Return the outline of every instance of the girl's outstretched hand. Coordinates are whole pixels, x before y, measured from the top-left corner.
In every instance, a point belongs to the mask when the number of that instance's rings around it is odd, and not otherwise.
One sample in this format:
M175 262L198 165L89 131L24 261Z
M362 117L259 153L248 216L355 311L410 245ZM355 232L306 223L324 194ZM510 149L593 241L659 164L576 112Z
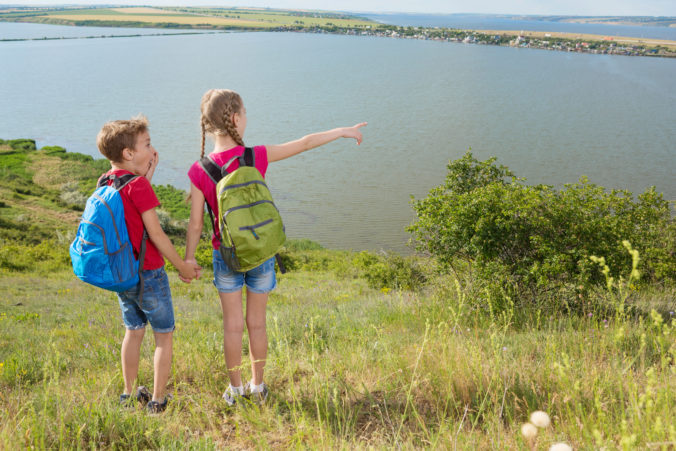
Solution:
M344 132L342 136L345 138L352 138L356 139L358 146L362 141L363 137L361 132L359 129L367 125L367 122L363 122L350 127L344 128Z

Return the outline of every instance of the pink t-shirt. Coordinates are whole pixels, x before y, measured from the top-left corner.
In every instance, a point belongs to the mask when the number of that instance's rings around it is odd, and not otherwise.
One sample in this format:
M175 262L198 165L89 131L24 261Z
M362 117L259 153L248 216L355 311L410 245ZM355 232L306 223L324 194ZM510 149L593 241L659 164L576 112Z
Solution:
M216 223L214 229L215 232L212 237L212 242L213 248L217 250L220 246L220 233L218 229L218 219L219 215L216 197L216 186L197 160L190 168L188 172L188 176L191 182L203 193L208 204L212 209ZM242 155L244 151L244 146L237 146L230 149L216 153L212 153L208 156L219 166L226 164L233 157ZM255 165L264 179L268 165L267 150L265 146L254 146ZM236 158L226 170L231 172L240 167L239 163Z

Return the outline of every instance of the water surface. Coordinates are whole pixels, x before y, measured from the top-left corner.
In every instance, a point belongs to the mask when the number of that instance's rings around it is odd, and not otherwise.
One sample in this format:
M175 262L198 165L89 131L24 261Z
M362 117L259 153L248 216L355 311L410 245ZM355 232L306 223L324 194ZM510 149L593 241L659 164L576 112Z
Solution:
M291 237L307 237L334 248L406 250L407 235L403 228L413 219L409 195L422 196L444 180L447 161L461 157L470 146L478 158L495 157L531 182L562 185L587 174L593 183L640 192L653 184L670 199L676 199L676 60L669 59L564 53L539 50L367 37L261 32L114 39L0 42L0 55L4 67L0 74L0 138L33 137L42 145L61 145L70 150L98 156L94 138L104 122L143 113L150 118L152 140L162 156L154 181L188 189L186 171L200 154L199 102L204 91L218 86L240 91L249 113L245 139L248 144L282 143L319 130L368 121L361 147L345 139L270 166L267 176Z

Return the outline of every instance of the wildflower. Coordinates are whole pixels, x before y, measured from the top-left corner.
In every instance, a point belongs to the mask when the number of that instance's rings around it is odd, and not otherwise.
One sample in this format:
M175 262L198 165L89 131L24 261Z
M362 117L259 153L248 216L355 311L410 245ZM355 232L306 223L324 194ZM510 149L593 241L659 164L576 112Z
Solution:
M524 423L521 428L521 432L524 438L528 441L533 440L537 434L537 429L533 424L529 423Z
M536 426L542 428L547 428L550 424L550 419L547 413L543 411L534 411L530 417L530 421Z
M588 315L588 317L592 317L593 315L594 314L590 312Z
M550 451L572 451L573 449L571 446L565 443L559 442L561 443L556 443L551 446L549 450Z
M384 294L388 294L391 290L390 288L384 287L381 290L381 292Z
M505 347L502 347L502 351L506 351L507 349L506 345Z

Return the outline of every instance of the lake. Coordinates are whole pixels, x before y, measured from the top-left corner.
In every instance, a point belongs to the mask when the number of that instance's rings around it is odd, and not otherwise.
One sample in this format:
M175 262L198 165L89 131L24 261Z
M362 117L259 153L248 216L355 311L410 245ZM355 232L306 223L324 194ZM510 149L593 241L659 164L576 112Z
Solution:
M368 121L362 146L342 140L270 166L267 177L284 218L289 236L311 238L330 248L408 251L405 227L413 220L409 195L420 197L444 180L447 161L461 157L470 147L480 160L493 156L530 182L558 185L575 181L584 173L596 184L641 192L653 184L669 199L676 199L676 59L565 53L539 50L369 37L263 32L97 39L0 42L0 138L36 138L39 145L61 145L69 150L99 156L94 140L103 122L144 113L150 120L152 141L160 153L160 164L153 181L188 189L186 171L200 153L199 102L203 93L213 87L231 88L242 94L248 113L247 144L281 143L320 130ZM7 26L24 27L28 35L52 32L49 25L0 23L0 37ZM97 34L86 28L70 28L88 36Z

